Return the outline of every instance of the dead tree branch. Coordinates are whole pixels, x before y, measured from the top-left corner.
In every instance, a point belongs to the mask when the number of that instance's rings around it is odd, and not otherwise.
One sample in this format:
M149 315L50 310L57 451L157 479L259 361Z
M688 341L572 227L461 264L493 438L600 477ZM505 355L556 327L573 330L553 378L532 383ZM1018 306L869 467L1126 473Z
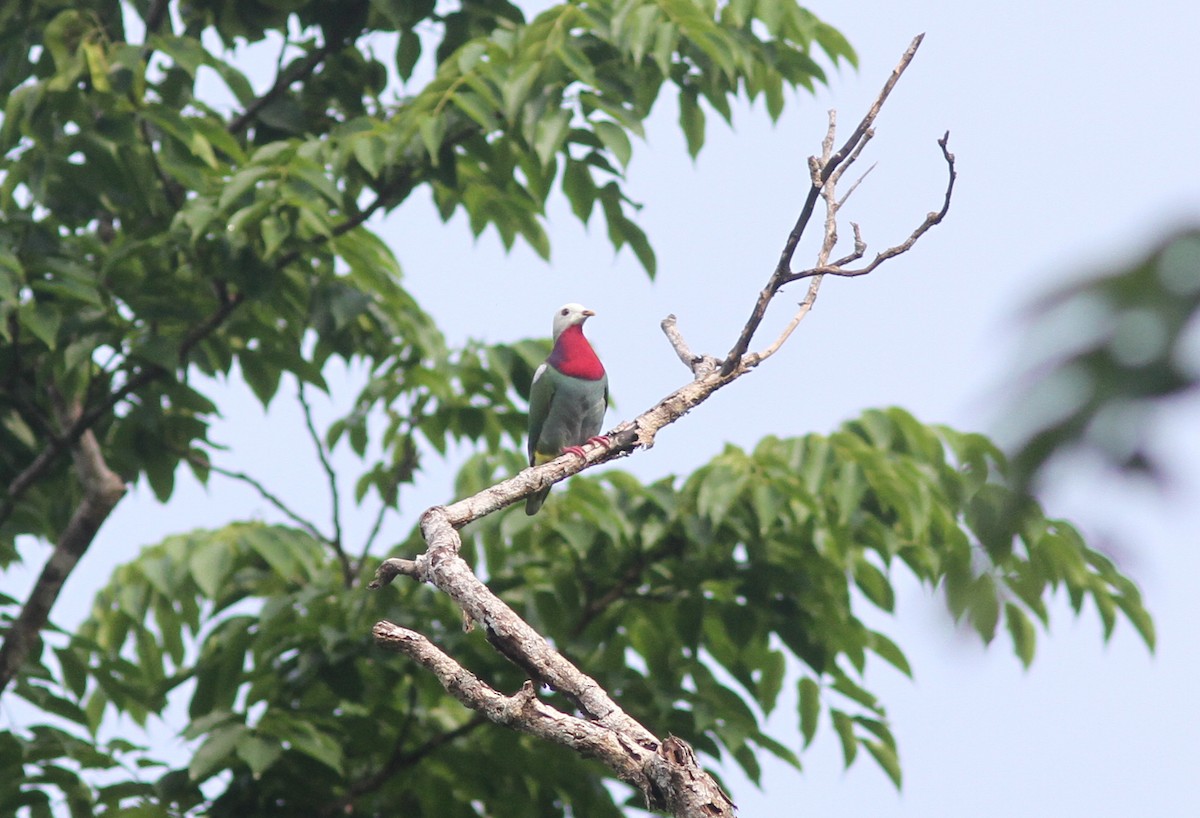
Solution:
M459 529L577 471L651 447L658 432L776 352L813 307L824 274L850 275L845 266L862 258L867 248L857 224L853 225L854 249L831 263L838 241L838 212L861 179L839 200L836 186L873 136L872 124L895 84L912 59L923 37L916 37L850 139L835 153L836 117L832 111L820 156L809 159L811 188L778 262L730 353L723 359L693 352L670 315L661 327L693 379L629 422L621 423L608 433L611 445L589 444L583 448L584 457L565 456L523 472L450 505L431 507L421 517L421 529L428 549L414 559L388 559L382 563L370 587L378 588L403 575L433 585L456 601L468 622L481 627L494 648L529 675L524 688L510 696L493 689L417 632L383 621L373 628L377 645L405 654L435 674L452 696L492 721L571 748L602 760L617 776L643 791L649 806L678 816L733 817L735 806L699 764L689 745L675 737L660 738L623 711L596 681L579 670L484 585L461 556ZM779 337L759 353L747 350L771 300L785 283L809 277L808 293ZM790 269L796 247L820 200L825 206L822 243L814 266L797 274ZM952 175L941 211L930 214L905 242L887 250L856 274L865 275L888 259L906 251L947 213L954 180L954 165L944 137L940 142ZM563 712L537 699L536 685L544 685L562 694L576 709L575 715Z
M909 250L921 236L944 219L948 212L957 175L954 154L948 151L949 131L937 141L948 169L948 179L942 206L938 211L928 213L924 221L902 242L877 253L874 259L863 267L855 269L847 269L844 265L860 258L862 253L855 257L848 257L833 264L819 264L812 268L790 274L785 277L785 283L815 276L832 275L844 277L855 277L868 274L876 269L884 262Z
M924 36L920 34L913 40L884 85L872 106L841 149L820 164L813 176L809 191L796 222L784 246L774 273L762 291L738 339L726 357L722 366L722 373L728 375L736 369L747 350L772 298L786 282L786 277L791 274L791 263L800 240L808 226L823 188L840 165L849 157L857 158L863 143L872 137L871 127L895 85L915 56ZM832 138L828 136L824 147L826 153L832 146ZM810 168L817 162L815 158L810 161Z

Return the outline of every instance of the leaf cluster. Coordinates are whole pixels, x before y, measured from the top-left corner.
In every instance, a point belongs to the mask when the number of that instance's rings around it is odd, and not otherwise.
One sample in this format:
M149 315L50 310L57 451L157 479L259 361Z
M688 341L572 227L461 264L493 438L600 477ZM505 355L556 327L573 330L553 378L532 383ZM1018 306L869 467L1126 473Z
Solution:
M1153 628L1136 587L1067 523L1048 518L1033 500L1014 491L1005 457L982 436L922 425L899 408L869 412L832 434L763 440L751 453L732 447L684 480L669 478L647 486L620 472L575 480L535 523L520 514L494 515L464 530L464 539L488 574L489 586L619 699L636 719L689 739L713 758L731 757L756 781L761 750L799 765L795 748L784 747L764 732L765 719L774 709L790 668L799 667L799 731L811 742L823 712L828 714L849 764L863 746L899 784L896 748L882 703L864 687L870 655L909 675L909 662L893 640L864 624L858 613L865 604L891 614L900 569L942 593L951 613L989 643L1003 623L1023 664L1033 661L1037 626L1049 626L1048 599L1063 588L1077 613L1090 598L1110 634L1118 614L1124 615L1152 646ZM458 489L464 495L480 489L513 465L482 454L464 469Z
M476 815L474 804L487 802L492 816L563 815L564 803L589 814L618 816L597 765L487 724L448 701L436 680L418 668L381 657L361 623L384 617L421 627L467 657L474 670L484 676L509 672L480 635L464 633L457 610L442 596L418 586L402 589L401 596L346 591L328 549L301 530L258 524L234 524L222 529L171 536L119 569L97 596L93 613L65 648L57 649L35 680L23 679L18 695L95 735L106 713L116 711L142 725L166 712L169 701L185 702L188 722L181 734L193 749L188 763L177 769L145 758L147 782L111 795L79 778L72 785L89 804L139 805L145 815L176 815L199 810L211 815L337 814L351 802L357 811L385 814L399 808L418 814ZM54 787L76 797L50 774L29 779L17 802L46 801ZM29 751L4 757L5 769L15 772L42 759ZM218 774L232 777L217 797L205 798L199 786ZM43 741L45 733L71 739L64 731L38 726L25 741Z
M1149 253L1123 268L1062 288L1036 303L1030 321L1030 331L1056 340L1021 396L1022 415L1034 418L1022 431L1025 437L1013 462L1026 482L1035 478L1054 457L1085 450L1120 472L1157 477L1163 472L1153 453L1154 413L1179 398L1195 391L1200 383L1200 363L1197 359L1195 341L1200 320L1200 231L1188 230L1169 237Z
M436 327L399 283L400 266L392 250L364 225L373 214L393 209L421 187L429 188L444 219L463 208L476 234L492 225L509 247L519 236L545 256L550 248L542 223L546 199L560 188L584 222L600 204L615 248L628 244L652 274L655 260L622 186L633 143L662 88L671 85L686 99L702 98L728 119L735 96L765 96L778 117L785 87L810 87L824 76L809 52L818 47L834 60L855 58L840 34L792 2L712 4L698 0L600 0L554 6L529 21L516 5L491 0L442 9L431 3L246 2L134 3L141 30L110 0L64 6L40 2L12 5L0 13L7 39L0 70L4 104L0 148L0 481L9 486L49 447L61 453L85 425L94 428L111 467L128 482L144 478L162 501L172 496L176 469L185 462L207 479L208 429L218 410L197 376L242 377L265 405L286 375L324 389L324 364L333 357L438 371L448 356ZM55 539L82 493L60 455L19 493L0 504L0 563L14 560L17 535ZM229 50L240 41L279 43L282 55L271 83L260 93ZM470 406L451 433L495 439ZM203 96L206 78L215 75L234 102L234 111ZM703 121L693 104L684 120L693 153L703 140ZM51 394L83 411L78 425L56 416ZM395 55L380 56L377 43L396 37ZM402 87L386 85L392 69L405 81Z
M837 737L848 765L864 750L899 784L898 750L883 703L869 690L867 671L877 660L911 675L902 648L863 621L864 605L891 614L900 571L941 592L951 613L989 643L1003 624L1022 663L1033 661L1037 628L1049 626L1048 600L1062 588L1077 611L1090 599L1110 631L1121 614L1153 645L1153 629L1136 587L1064 522L1047 518L1033 500L1013 492L1004 456L981 436L922 424L899 409L868 412L829 435L764 439L751 453L731 446L691 476L644 484L620 471L576 478L534 519L514 510L486 518L464 530L464 551L495 591L616 697L632 716L662 732L684 735L713 760L731 759L758 781L763 751L799 767L801 747L783 744L765 729L785 685L795 685L799 703L795 721L806 746L825 722ZM586 808L590 814L616 814L603 768L487 724L448 700L430 673L377 653L361 623L384 618L422 631L477 675L504 691L520 688L525 672L500 658L479 631L464 632L457 609L425 586L401 583L383 592L345 591L327 548L304 532L279 526L236 524L169 538L120 569L97 598L92 615L37 684L25 682L20 694L94 732L110 707L142 724L178 696L186 697L194 753L186 769L168 770L154 784L154 803L221 814L283 814L303 805L408 805L413 811L463 814L481 801L492 815L509 815L509 804L549 816ZM458 491L474 492L520 464L520 454L499 452L472 457L460 473ZM198 784L217 774L233 775L230 784L211 802L199 795Z

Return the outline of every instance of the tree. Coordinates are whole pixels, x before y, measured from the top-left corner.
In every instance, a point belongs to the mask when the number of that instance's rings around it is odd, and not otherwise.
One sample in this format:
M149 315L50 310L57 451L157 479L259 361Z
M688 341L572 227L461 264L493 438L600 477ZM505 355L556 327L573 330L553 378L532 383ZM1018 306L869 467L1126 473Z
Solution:
M253 476L221 465L205 433L219 407L195 385L194 375L240 375L266 405L285 383L320 390L331 361L363 361L372 373L352 414L312 437L320 452L346 444L365 459L356 499L388 514L427 458L456 440L484 444L460 473L463 496L518 470L528 382L546 347L538 341L448 349L436 326L401 286L397 259L367 226L371 217L428 188L444 218L461 208L473 227L550 252L541 214L556 185L585 222L600 208L614 247L629 246L652 276L655 258L622 185L632 141L663 88L674 89L691 153L702 149L706 108L729 118L730 100L745 91L778 117L788 88L822 81L813 48L836 60L854 55L837 32L792 3L596 2L562 4L528 20L516 6L493 0L441 9L430 3L98 3L5 8L2 308L0 556L10 565L20 537L55 543L31 597L6 598L0 687L73 724L4 732L0 804L47 814L55 792L79 813L184 813L384 812L500 815L619 814L605 767L501 728L448 702L434 674L376 649L366 631L380 619L433 636L440 651L498 690L518 691L532 674L498 654L445 596L419 585L362 593L375 559L374 536L357 545L295 513L291 527L246 522L167 538L118 571L97 597L94 616L71 638L45 638L54 599L130 481L143 479L165 500L180 466L253 482ZM989 641L1003 618L1023 662L1033 658L1033 617L1045 621L1044 593L1060 584L1108 612L1119 608L1151 639L1136 588L1064 522L1050 520L1007 479L1004 455L982 437L924 426L900 410L873 411L831 435L764 441L751 453L731 449L694 475L646 486L619 472L576 480L537 521L493 513L468 533L462 554L487 568L488 586L645 723L687 739L705 757L732 756L753 779L761 750L799 764L794 751L764 732L755 711L770 712L792 661L802 667L800 730L809 741L825 708L851 762L861 745L898 781L899 768L883 705L860 685L868 653L907 670L902 650L853 616L851 586L884 609L892 603L887 567L898 559L932 585L945 585L949 605ZM116 712L144 723L174 694L188 697L187 737L199 743L188 767L107 783L89 771L158 763L130 741L97 742L96 730ZM263 95L225 57L232 43L269 37L284 45L278 73ZM206 73L219 76L237 102L229 114L197 92ZM388 68L372 54L386 44L406 95L388 99ZM579 702L529 689L524 701L569 710ZM745 363L749 335L717 370ZM553 463L525 481L565 475L569 467Z

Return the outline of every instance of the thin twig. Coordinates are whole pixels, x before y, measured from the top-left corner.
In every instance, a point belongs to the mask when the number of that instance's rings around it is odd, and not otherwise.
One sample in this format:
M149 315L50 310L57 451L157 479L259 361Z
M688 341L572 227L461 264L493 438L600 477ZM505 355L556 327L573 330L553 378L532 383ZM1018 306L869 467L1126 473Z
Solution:
M894 87L915 56L924 35L915 37L884 85L872 106L841 149L823 164L818 180L812 182L796 222L782 250L774 273L762 291L738 339L725 358L721 371L727 377L737 368L766 312L768 304L778 290L786 283L791 272L791 262L800 240L808 225L825 182L865 136Z
M336 474L327 456L324 444L315 426L311 406L306 397L302 381L297 387L297 399L302 408L305 421L305 425L327 479L331 500L331 513L333 532L333 538L327 541L334 550L341 565L345 584L349 587L352 583L354 575L353 568L344 548L341 523L340 498Z
M376 514L371 528L365 542L356 566L356 573L360 570L371 550L371 549L381 530L383 522L390 505L386 502L381 502L379 509Z
M841 266L856 261L862 257L866 249L866 244L861 235L861 231L859 225L855 222L851 222L851 226L854 234L854 247L851 253L832 263L836 266Z
M928 213L924 221L902 242L879 252L871 262L862 268L847 269L839 265L818 264L812 268L788 275L784 283L817 276L832 275L843 277L856 277L871 273L886 261L908 251L929 229L942 222L948 212L957 176L954 154L948 151L949 131L937 141L948 169L948 179L941 208L937 211Z
M194 452L189 452L183 456L187 462L199 468L208 470L233 480L244 483L254 489L262 498L318 541L332 544L332 539L318 528L313 522L303 517L254 477L244 472L228 469L217 465Z
M818 276L812 279L805 297L800 303L797 311L781 333L770 345L760 352L746 355L747 364L756 366L770 357L779 350L798 326L811 310L816 300L822 278Z
M835 185L840 184L841 178L847 170L849 170L858 159L863 151L875 134L874 128L868 128L864 133L862 138L850 154L838 168L828 177L827 182L831 182ZM870 168L864 175L870 172Z
M490 721L482 715L475 715L462 725L451 730L433 735L418 747L408 751L404 750L404 740L398 740L391 756L375 773L351 785L346 795L321 810L320 815L339 815L352 814L354 801L361 796L377 791L402 771L413 766L440 748L475 731ZM416 711L410 708L410 713Z
M294 83L304 80L309 75L330 55L343 46L343 41L329 41L308 53L304 60L293 65L290 70L279 75L271 88L261 96L251 102L242 113L233 119L227 127L228 132L235 135L241 133L266 105L273 101Z
M838 200L837 205L839 210L843 207L845 203L865 179L876 167L878 163L873 163L870 167L859 176L851 186L849 190Z

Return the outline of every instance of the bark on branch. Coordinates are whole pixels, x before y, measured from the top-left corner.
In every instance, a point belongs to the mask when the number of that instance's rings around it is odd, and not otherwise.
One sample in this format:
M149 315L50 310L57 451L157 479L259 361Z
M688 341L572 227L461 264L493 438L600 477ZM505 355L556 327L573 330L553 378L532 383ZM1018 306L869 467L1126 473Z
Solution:
M72 450L75 469L85 494L61 534L34 587L0 647L0 693L2 693L27 659L48 620L50 610L57 599L67 578L91 543L102 524L126 492L126 486L119 476L108 468L99 444L89 428L80 434ZM82 412L77 402L68 407L55 395L61 427L68 428L77 422Z
M526 672L530 679L520 691L506 696L469 672L420 634L385 621L375 624L374 636L378 645L405 654L433 673L456 699L494 722L566 746L603 761L619 778L642 790L650 808L690 818L719 818L736 815L733 803L700 765L687 742L672 736L661 739L621 709L596 681L578 669L483 584L460 555L460 529L578 471L651 447L658 432L777 351L814 304L823 274L864 275L908 249L948 212L955 175L953 155L946 150L946 137L939 141L951 173L942 210L930 214L905 242L882 252L861 271L849 271L844 267L862 258L867 248L857 225L853 225L854 247L848 254L831 263L838 241L838 211L861 179L839 200L836 187L845 171L854 164L873 135L872 125L886 99L918 49L923 35L915 38L868 112L842 147L835 152L836 116L832 113L820 156L809 158L811 188L778 262L730 353L722 359L691 351L672 315L662 322L663 331L693 379L632 420L623 422L607 433L611 445L587 444L582 458L571 455L531 468L451 505L431 507L420 518L427 550L414 559L391 558L382 562L370 587L379 589L401 575L433 585L453 599L471 622L481 627L495 649ZM771 301L785 283L809 277L808 291L788 325L770 345L755 354L747 351ZM819 200L825 202L824 238L814 266L797 274L790 269L796 246L810 222ZM566 714L536 698L538 683L564 694L577 711Z

